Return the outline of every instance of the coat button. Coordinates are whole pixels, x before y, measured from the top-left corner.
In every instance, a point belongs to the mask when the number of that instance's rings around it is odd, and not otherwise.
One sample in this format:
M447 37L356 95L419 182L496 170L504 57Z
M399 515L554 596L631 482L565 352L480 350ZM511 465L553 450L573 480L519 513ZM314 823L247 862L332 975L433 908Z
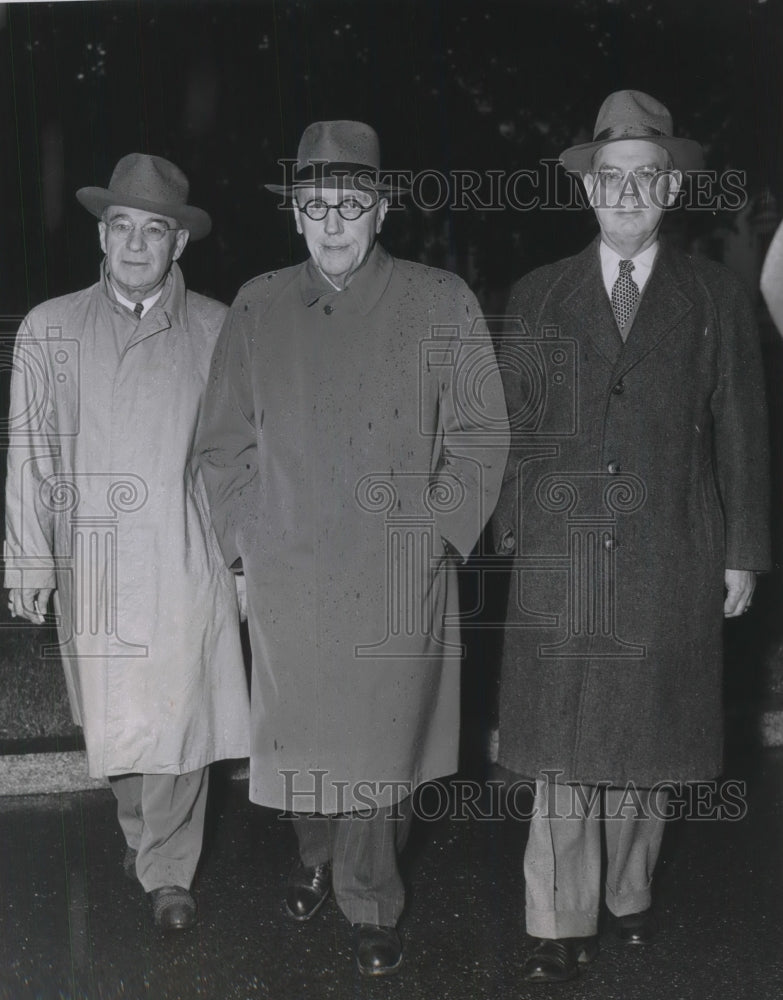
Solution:
M620 543L615 538L607 537L604 541L604 548L608 551L612 551L618 548Z
M610 474L615 475L619 474L621 471L621 466L619 462L615 461L610 461L607 466L607 469Z
M623 394L625 390L624 382L621 380L613 386L612 391L614 394L619 395Z
M333 306L330 304L326 304L324 307L324 313L327 315L331 315L333 311Z

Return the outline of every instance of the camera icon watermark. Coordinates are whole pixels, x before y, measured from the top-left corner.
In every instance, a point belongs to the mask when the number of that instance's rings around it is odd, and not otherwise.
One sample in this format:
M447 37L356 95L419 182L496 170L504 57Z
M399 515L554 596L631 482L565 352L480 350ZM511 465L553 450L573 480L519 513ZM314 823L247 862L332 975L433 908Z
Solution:
M459 324L436 324L431 327L429 337L420 343L419 386L419 432L426 437L436 437L442 433L442 422L433 419L433 411L438 407L453 428L460 431L460 444L507 447L508 426L503 408L496 407L497 400L503 396L494 348L487 332L487 321L482 317L475 317L466 333Z
M77 339L63 337L62 326L47 325L44 338L33 337L23 322L17 333L10 328L19 323L18 317L4 317L0 326L0 370L11 373L12 387L8 412L0 414L0 439L9 449L39 438L49 439L74 436L79 434L81 377L80 366L80 345ZM54 417L54 399L64 394L68 398L68 407L58 406L58 416Z

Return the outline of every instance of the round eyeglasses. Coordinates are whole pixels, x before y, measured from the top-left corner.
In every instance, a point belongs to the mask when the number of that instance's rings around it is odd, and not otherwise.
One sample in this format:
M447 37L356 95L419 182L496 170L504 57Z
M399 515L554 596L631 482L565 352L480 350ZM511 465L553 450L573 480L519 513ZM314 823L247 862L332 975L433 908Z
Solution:
M334 205L330 205L322 199L312 199L302 206L298 206L312 221L320 221L325 219L331 209L335 209L342 219L348 221L354 221L374 207L374 203L366 205L354 197L349 197Z
M141 226L140 230L145 241L150 242L158 242L169 232L178 231L179 227L167 227L155 222L149 222ZM137 226L126 220L117 219L109 223L108 227L113 235L121 239L127 239L136 230Z

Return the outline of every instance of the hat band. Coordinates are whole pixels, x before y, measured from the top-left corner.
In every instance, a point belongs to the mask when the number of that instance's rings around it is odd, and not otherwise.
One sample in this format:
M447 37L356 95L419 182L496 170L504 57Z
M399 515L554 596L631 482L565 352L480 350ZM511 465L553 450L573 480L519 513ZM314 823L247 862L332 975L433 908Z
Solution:
M671 138L670 134L662 130L649 125L634 123L633 124L620 127L609 127L594 135L593 141L597 142L621 138L639 138L645 135Z
M357 176L377 178L378 169L370 165L343 161L330 161L328 162L315 162L301 168L297 167L294 176L293 183L297 184L312 183L327 177L346 178Z

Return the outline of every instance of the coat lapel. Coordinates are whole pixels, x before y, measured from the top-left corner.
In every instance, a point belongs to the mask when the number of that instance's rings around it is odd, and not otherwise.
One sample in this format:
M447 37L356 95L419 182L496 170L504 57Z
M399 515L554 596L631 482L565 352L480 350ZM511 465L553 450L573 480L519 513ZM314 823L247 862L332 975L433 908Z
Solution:
M623 344L603 282L598 246L600 241L596 239L574 259L572 275L564 275L564 284L573 284L573 289L563 298L562 307L573 319L569 327L588 337L605 360L614 365L621 354Z
M135 332L126 345L124 353L139 343L153 336L171 329L175 324L186 330L188 324L184 278L178 265L173 263L166 285L160 298L151 308L148 315L143 315Z
M627 337L621 363L622 369L627 371L657 346L664 337L679 324L692 307L692 303L685 291L688 275L675 261L665 242L661 242L657 256L631 329Z

